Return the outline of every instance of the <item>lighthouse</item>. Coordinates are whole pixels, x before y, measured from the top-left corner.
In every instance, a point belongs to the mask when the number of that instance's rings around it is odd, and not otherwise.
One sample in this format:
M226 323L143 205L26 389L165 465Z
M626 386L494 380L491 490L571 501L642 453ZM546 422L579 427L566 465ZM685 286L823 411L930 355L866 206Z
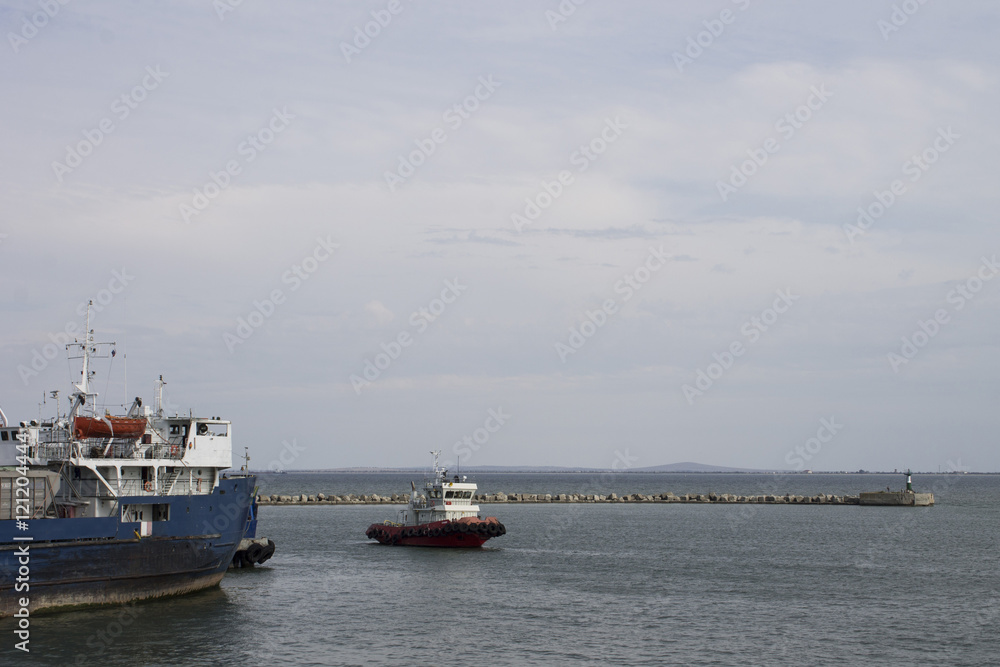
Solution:
M906 492L913 492L911 472L909 468L905 474L906 476Z

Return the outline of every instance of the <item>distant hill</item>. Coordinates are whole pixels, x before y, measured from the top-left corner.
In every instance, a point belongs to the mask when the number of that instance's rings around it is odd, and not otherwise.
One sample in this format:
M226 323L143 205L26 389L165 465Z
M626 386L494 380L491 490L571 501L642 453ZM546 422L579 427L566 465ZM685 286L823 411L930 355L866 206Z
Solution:
M775 472L772 470L766 470L743 468L736 468L703 464L692 462L677 463L655 466L631 469L632 472L687 472L710 473L738 472L743 473L766 473Z

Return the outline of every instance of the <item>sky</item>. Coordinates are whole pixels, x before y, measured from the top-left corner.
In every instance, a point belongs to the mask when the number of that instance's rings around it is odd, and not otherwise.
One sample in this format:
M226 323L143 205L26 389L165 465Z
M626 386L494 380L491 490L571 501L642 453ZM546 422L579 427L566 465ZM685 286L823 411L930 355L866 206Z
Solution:
M253 469L429 465L431 449L463 465L642 467L685 461L755 469L997 471L1000 282L997 174L1000 7L986 1L848 0L840 3L743 0L648 2L581 0L487 3L386 0L351 2L18 0L0 2L0 319L0 405L12 421L48 416L66 407L74 372L63 345L82 331L89 300L96 340L115 341L116 357L98 361L95 387L111 412L123 411L137 394L152 404L154 380L163 374L167 410L232 419L235 452L249 448Z

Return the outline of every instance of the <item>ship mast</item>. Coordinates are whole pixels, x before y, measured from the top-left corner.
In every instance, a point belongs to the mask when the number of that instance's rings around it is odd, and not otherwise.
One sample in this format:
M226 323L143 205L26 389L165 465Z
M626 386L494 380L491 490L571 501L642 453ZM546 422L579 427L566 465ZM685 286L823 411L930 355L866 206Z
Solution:
M93 342L93 333L90 327L90 321L92 301L88 302L85 330L85 342L83 350L82 373L82 381L78 388L85 395L89 394L89 355L91 343Z
M91 309L93 301L88 301L85 329L85 336L84 343L77 342L71 345L78 345L82 348L82 364L81 379L80 383L74 385L78 391L73 394L74 401L69 416L76 416L80 409L86 402L89 395L89 384L90 374L89 365L91 344L93 343L93 333L90 328ZM66 345L68 350L70 345Z
M163 380L162 373L156 383L154 395L154 412L158 418L163 418L163 413L162 400L163 386L167 383Z
M430 452L433 456L433 471L435 478L435 482L439 479L443 478L442 471L439 467L438 463L441 450L433 450Z

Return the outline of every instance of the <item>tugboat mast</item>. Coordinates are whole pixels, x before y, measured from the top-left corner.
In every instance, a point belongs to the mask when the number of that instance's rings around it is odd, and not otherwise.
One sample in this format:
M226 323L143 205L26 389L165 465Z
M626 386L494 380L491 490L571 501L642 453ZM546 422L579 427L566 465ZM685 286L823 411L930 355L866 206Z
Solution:
M442 450L433 450L430 452L433 456L433 471L435 478L439 477L442 471L439 467L439 456Z

